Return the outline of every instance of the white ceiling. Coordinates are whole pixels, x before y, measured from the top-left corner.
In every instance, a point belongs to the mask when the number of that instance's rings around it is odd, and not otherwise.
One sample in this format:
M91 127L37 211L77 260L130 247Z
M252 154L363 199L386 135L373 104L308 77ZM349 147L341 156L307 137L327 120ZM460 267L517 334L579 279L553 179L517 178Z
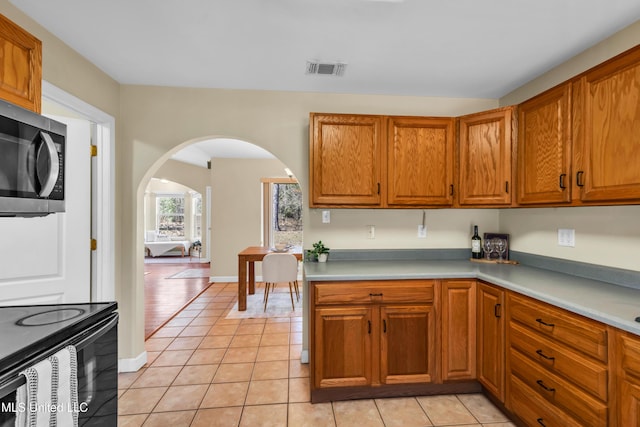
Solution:
M120 83L131 84L238 89L483 98L498 98L632 23L640 19L640 0L285 0L9 0L16 6ZM348 64L344 77L305 75L306 60L339 61Z

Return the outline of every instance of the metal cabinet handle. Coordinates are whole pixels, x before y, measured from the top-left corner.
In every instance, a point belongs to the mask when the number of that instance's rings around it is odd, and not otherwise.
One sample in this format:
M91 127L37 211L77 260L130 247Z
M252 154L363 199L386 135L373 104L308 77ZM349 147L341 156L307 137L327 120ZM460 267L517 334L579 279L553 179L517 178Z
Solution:
M50 135L41 131L40 135L42 139L42 143L39 148L37 154L37 165L36 170L38 179L41 184L41 188L38 195L41 197L45 198L49 196L53 190L57 181L59 173L59 159L57 150L53 141Z
M453 196L454 194L454 186L452 183L450 186L450 195Z
M566 188L564 181L565 176L566 178L566 173L565 175L564 173L560 175L559 180L559 186L562 190L566 189Z
M496 304L494 307L494 314L496 318L500 318L501 316L501 304Z
M507 180L505 183L505 191L508 195L509 191L509 183Z
M386 319L383 319L383 332L386 333L387 331L387 326Z
M543 421L543 418L539 418L536 420L542 427L546 427L546 426Z
M584 171L578 171L576 175L576 185L580 187L584 187L584 183L582 179L584 175Z
M371 334L371 322L372 321L368 320L368 333Z
M552 361L556 360L555 359L555 357L545 355L541 349L540 349L536 351L537 354L545 359Z
M383 293L370 293L370 295L369 293L370 297L375 297L377 296L382 297L383 295Z
M537 318L536 321L537 322L545 326L549 327L553 327L556 325L552 323L547 323L542 320L541 318Z
M542 380L537 380L536 382L540 387L549 392L554 392L556 391L555 388L553 388L546 386Z

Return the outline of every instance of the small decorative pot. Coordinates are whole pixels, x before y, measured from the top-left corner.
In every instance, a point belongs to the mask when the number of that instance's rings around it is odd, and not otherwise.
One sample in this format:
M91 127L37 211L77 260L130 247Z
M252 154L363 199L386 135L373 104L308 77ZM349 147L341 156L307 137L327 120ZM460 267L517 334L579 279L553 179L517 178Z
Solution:
M328 257L328 253L320 253L322 254L318 254L318 262L326 262Z

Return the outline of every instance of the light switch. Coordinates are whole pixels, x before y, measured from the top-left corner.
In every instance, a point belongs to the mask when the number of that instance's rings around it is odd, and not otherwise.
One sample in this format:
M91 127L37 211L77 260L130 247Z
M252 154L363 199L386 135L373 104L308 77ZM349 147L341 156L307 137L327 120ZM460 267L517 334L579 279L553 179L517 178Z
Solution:
M558 245L568 247L575 247L575 229L558 229Z
M330 223L330 211L328 210L323 210L322 213L322 223Z
M367 238L370 239L374 239L375 237L375 226L373 225L368 225L367 228Z

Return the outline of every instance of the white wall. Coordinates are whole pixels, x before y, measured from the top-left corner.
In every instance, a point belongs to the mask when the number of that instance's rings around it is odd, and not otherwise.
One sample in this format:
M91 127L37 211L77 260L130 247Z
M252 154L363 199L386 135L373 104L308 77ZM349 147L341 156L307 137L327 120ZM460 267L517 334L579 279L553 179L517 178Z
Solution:
M638 271L640 270L640 206L604 206L602 207L580 207L501 210L499 218L501 232L510 233L511 249L523 252ZM575 229L576 241L575 247L562 247L557 244L557 228Z

